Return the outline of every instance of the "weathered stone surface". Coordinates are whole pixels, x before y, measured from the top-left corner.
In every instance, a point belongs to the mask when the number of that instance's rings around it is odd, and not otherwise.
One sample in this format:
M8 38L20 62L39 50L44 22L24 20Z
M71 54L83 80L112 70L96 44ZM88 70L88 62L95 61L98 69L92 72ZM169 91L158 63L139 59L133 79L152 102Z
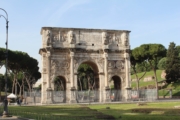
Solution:
M131 83L130 74L130 62L129 53L130 49L129 40L129 35L130 31L122 30L116 30L94 29L70 28L62 28L44 27L41 29L42 41L42 48L38 51L41 55L42 61L42 103L49 103L50 98L48 98L52 96L49 92L49 96L44 93L49 89L54 90L54 81L53 81L56 76L61 76L65 78L66 84L66 102L71 102L71 101L75 102L75 96L73 91L77 89L77 70L80 64L84 63L89 64L97 75L97 80L99 80L99 86L98 90L99 90L101 94L99 100L100 102L107 101L108 97L105 95L103 95L106 90L105 88L109 87L109 84L113 76L118 76L120 80L120 86L121 90L125 90L130 87L130 81ZM122 95L123 99L128 97L127 92L124 92Z

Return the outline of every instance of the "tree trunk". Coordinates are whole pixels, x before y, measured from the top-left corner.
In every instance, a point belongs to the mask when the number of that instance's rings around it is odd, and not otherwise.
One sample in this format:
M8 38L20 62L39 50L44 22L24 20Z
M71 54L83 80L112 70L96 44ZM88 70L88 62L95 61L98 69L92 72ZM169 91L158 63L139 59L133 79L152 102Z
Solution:
M156 73L156 70L153 70L155 78L155 82L157 95L157 97L156 95L157 99L159 99L158 86L158 81Z
M88 81L88 85L89 91L91 89L90 78L91 77L87 77Z
M145 75L147 71L147 67L146 69L142 76L139 78L136 71L135 66L132 67L136 77L136 81L137 89L137 96L139 99L139 82Z
M94 80L92 87L92 90L94 90L95 82L95 77Z
M14 93L15 85L16 77L14 76L16 76L13 72L14 75L12 88L12 93Z
M31 90L31 86L27 78L26 77L26 81L27 83L29 88L29 92L33 91Z
M60 82L63 92L64 90L64 85L61 79Z
M17 78L15 81L15 95L17 95Z
M159 99L158 86L158 81L156 73L156 68L154 67L153 66L151 62L149 61L150 64L153 70L155 79L156 90L157 94L156 99L158 100Z
M82 90L82 86L80 78L78 78L80 84L81 92Z
M22 94L22 85L19 84L21 83L17 82L18 85L20 89L19 92L20 97Z

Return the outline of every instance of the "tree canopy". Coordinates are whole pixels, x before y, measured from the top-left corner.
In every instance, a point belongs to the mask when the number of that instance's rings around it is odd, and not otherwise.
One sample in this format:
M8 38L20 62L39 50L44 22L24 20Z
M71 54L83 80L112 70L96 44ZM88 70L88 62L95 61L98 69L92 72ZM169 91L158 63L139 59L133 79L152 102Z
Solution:
M156 87L157 91L157 100L158 98L158 82L156 72L158 63L160 59L166 56L166 49L163 45L159 44L144 44L139 47L135 48L134 52L133 50L133 55L136 61L137 60L143 60L147 61L150 65L152 70L153 70L154 74Z
M78 89L81 90L94 90L94 86L96 88L98 83L97 82L96 80L95 82L95 75L93 70L92 67L87 64L81 64L78 69Z
M167 54L166 58L167 56L166 67L166 71L165 69L166 73L166 78L168 83L174 82L178 80L180 77L180 60L178 56L179 52L178 53L178 48L176 46L174 42L171 42L167 51Z
M26 53L21 51L16 51L8 50L8 68L7 66L8 71L8 75L11 75L13 83L12 88L12 93L14 93L14 89L16 93L14 94L17 94L17 92L15 88L15 86L19 86L21 90L23 85L25 83L24 81L25 79L29 87L29 91L31 91L32 85L34 83L39 79L41 78L41 75L39 71L38 62L37 60L31 57ZM6 53L6 49L2 48L0 48L0 60L1 66L5 65L5 58L7 57L5 53ZM21 77L22 81L20 82L18 79L20 78L18 77L20 74L21 74L25 77Z

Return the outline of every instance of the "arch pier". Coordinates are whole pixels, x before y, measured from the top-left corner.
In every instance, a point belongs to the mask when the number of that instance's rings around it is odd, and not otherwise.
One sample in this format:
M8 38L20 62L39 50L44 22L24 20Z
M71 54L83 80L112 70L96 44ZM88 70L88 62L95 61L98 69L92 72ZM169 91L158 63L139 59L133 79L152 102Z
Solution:
M42 39L42 46L39 51L40 56L41 54L42 76L41 104L60 103L66 103L89 102L101 102L120 101L124 101L128 100L130 96L129 96L128 92L131 88L130 81L130 60L129 53L130 49L129 40L129 35L130 31L124 30L117 30L95 29L72 28L46 27L42 27L41 31ZM86 91L78 90L78 69L81 64L88 64L93 69L94 73L94 77L95 87Z

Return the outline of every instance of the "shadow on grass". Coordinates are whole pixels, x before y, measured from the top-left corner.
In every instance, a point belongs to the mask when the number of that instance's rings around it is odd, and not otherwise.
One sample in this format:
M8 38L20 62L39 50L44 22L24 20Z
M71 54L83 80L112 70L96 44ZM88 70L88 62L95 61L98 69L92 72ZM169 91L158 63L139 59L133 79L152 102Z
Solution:
M118 106L118 104L116 105L103 105L99 107L95 106L93 110L93 106L65 106L9 106L9 113L13 115L18 116L30 118L38 120L115 120L113 119L120 120L179 120L180 113L180 109L170 108L156 108L156 105L154 108L150 108L154 106L153 105L145 106L138 106L135 104L128 104L124 105L124 104ZM171 105L172 107L173 105L178 103L175 103ZM130 106L132 107L127 107Z
M16 116L17 116L34 119L39 120L74 120L99 120L97 119L106 120L113 120L114 118L113 116L104 114L96 110L93 110L88 107L80 107L82 106L76 107L61 107L63 106L57 107L53 106L49 107L41 106L10 106L9 109L9 114Z
M118 109L107 109L103 108L105 109L99 109L99 111L105 114L111 115L115 117L116 119L117 120L146 120L179 120L180 114L180 109L169 109L153 108L137 108L125 110L121 109L122 110Z

